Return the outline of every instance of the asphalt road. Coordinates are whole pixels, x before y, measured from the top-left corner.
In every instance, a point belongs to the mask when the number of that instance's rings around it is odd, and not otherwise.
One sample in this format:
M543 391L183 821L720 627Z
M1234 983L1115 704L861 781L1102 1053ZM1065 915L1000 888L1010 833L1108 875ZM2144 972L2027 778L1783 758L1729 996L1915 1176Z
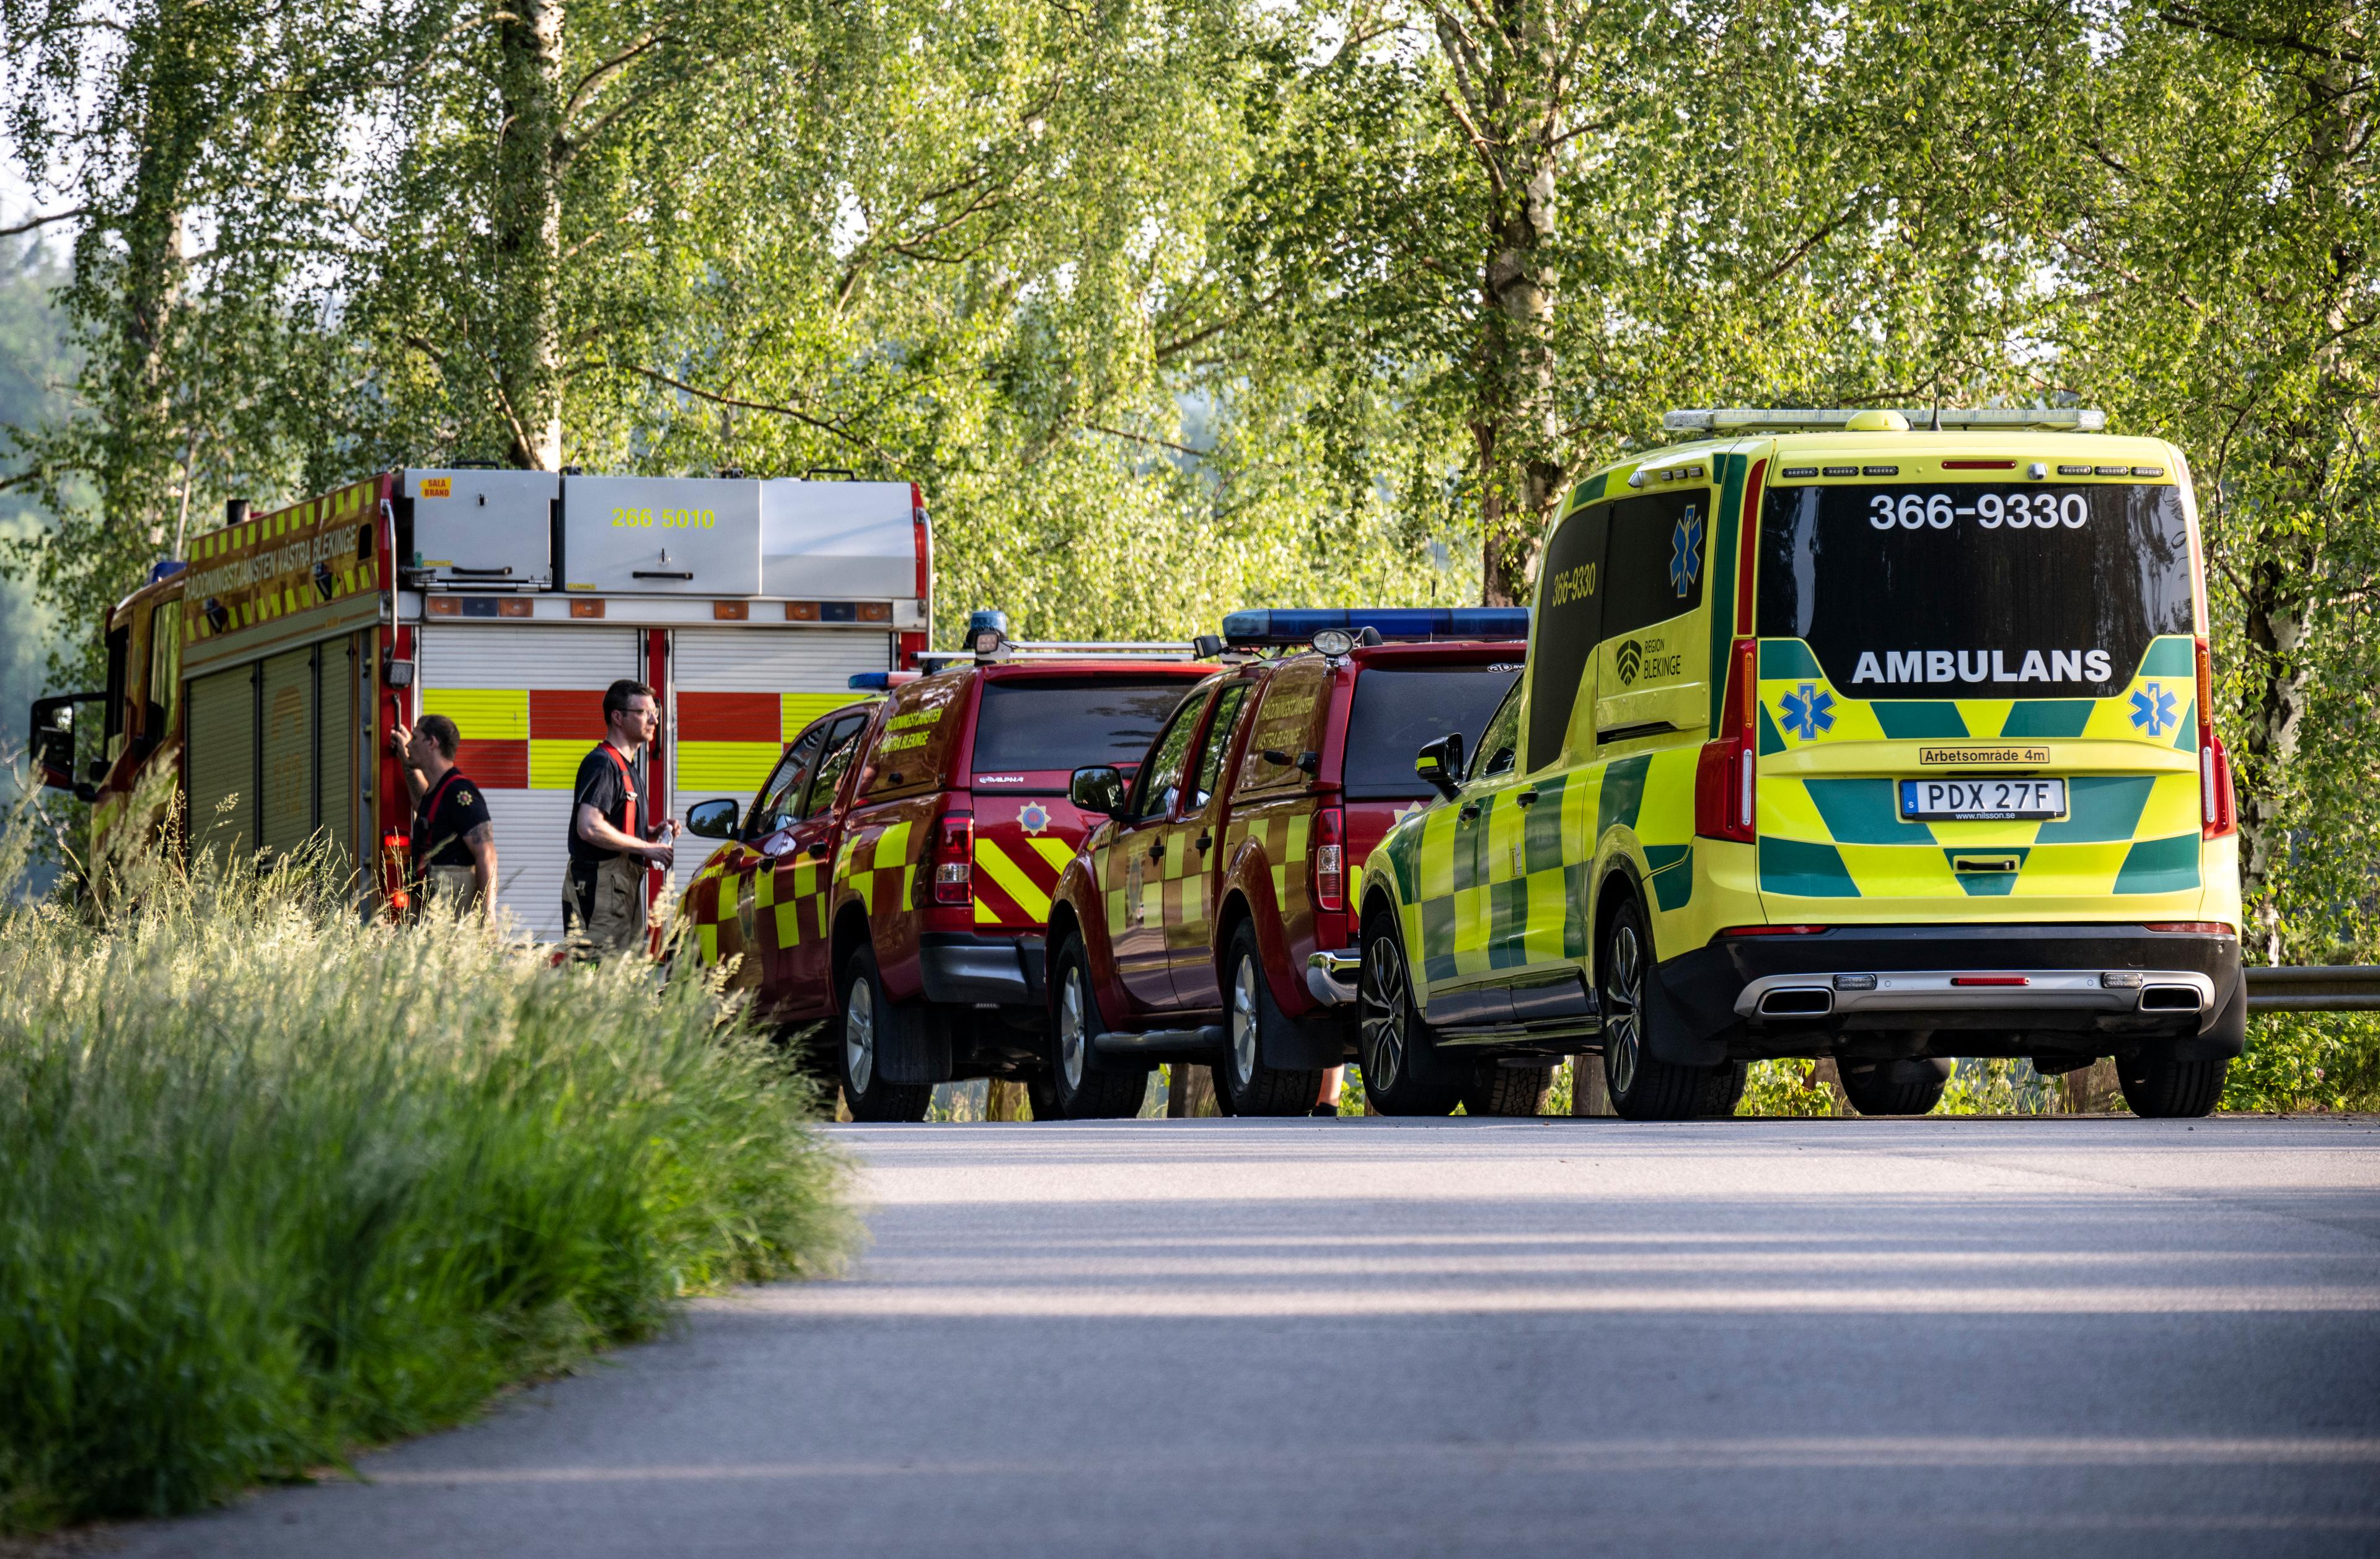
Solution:
M366 1458L369 1481L272 1491L224 1514L116 1533L130 1553L152 1555L1118 1555L1660 1553L2371 1553L2380 1551L2380 1121L2117 1120L1230 1122L840 1129L865 1166L874 1245L850 1280L759 1290L698 1307L682 1335L509 1401L482 1424Z

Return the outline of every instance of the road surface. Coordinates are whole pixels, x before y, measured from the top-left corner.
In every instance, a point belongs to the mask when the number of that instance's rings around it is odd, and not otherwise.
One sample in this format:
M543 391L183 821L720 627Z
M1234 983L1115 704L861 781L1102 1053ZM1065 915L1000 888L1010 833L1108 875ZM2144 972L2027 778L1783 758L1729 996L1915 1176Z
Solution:
M848 1280L761 1289L698 1306L682 1334L508 1401L481 1424L365 1458L370 1481L272 1491L213 1517L117 1529L126 1552L146 1555L1360 1555L1553 1554L2371 1553L2380 1550L2380 1120L2148 1122L2117 1119L1748 1120L1643 1127L1609 1120L1172 1122L838 1129L863 1166L874 1243Z

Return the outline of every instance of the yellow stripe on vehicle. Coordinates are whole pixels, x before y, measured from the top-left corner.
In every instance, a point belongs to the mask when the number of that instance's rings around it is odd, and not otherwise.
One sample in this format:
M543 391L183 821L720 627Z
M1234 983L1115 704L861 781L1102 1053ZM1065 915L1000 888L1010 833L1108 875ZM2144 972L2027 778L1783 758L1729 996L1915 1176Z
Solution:
M484 689L434 686L423 688L420 697L422 713L441 715L453 720L464 741L516 741L528 739L529 694L527 689Z
M1020 866L993 841L978 836L975 845L975 864L1035 922L1048 921L1051 902L1049 894L1037 886Z
M783 751L781 744L763 742L686 741L679 743L676 754L676 784L682 792L756 792L761 788Z

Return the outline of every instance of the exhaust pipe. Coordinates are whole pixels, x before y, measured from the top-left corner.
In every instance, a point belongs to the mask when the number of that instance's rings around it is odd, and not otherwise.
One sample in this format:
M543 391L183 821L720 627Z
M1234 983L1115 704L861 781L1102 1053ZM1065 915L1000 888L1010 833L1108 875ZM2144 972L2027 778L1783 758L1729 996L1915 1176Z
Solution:
M1791 1017L1815 1017L1828 1015L1834 1007L1832 991L1825 987L1780 987L1763 992L1757 1009L1762 1016Z

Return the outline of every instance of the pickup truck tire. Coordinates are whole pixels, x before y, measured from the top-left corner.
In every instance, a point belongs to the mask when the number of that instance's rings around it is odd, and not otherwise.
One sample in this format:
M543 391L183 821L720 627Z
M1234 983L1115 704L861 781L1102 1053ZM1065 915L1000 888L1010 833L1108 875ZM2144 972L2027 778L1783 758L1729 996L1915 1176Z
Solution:
M1359 1065L1368 1104L1375 1112L1387 1116L1445 1116L1460 1100L1460 1087L1416 1079L1413 1063L1415 1051L1430 1045L1429 1034L1415 1003L1408 962L1391 915L1377 912L1366 915L1363 927L1357 1009L1359 1017Z
M1640 908L1633 899L1621 902L1605 929L1597 968L1601 981L1605 1049L1602 1059L1609 1094L1616 1115L1631 1120L1683 1119L1707 1113L1713 1098L1714 1073L1727 1068L1696 1068L1659 1060L1652 1052L1645 1028L1654 1018L1645 997L1653 961L1653 946Z
M2118 1058L2118 1080L2126 1103L2135 1115L2146 1118L2197 1118L2211 1113L2222 1096L2228 1072L2228 1059L2177 1060L2155 1054Z
M1937 1106L1955 1064L1949 1059L1919 1057L1872 1062L1847 1061L1839 1063L1839 1074L1845 1094L1861 1116L1924 1116Z
M879 1064L880 1043L901 1025L923 1023L925 1015L913 1004L905 1008L892 1002L884 992L873 949L862 944L846 960L843 977L841 1016L831 1031L834 1035L835 1072L854 1121L879 1123L923 1121L931 1104L932 1084L894 1084L885 1079Z
M1282 1033L1295 1021L1274 1000L1265 973L1254 925L1244 919L1235 929L1227 949L1225 963L1225 1051L1213 1070L1219 1107L1227 1116L1310 1116L1321 1088L1321 1069L1282 1069L1265 1064L1269 1040Z
M1463 1088L1462 1102L1466 1114L1473 1117L1500 1116L1527 1118L1543 1115L1553 1082L1555 1067L1510 1067L1489 1057L1474 1063L1472 1080Z
M1036 1121L1135 1118L1143 1107L1150 1077L1150 1068L1102 1069L1092 1053L1096 1036L1105 1030L1089 972L1087 956L1079 934L1069 934L1050 964L1051 1021L1046 1071L1027 1080L1027 1092Z

